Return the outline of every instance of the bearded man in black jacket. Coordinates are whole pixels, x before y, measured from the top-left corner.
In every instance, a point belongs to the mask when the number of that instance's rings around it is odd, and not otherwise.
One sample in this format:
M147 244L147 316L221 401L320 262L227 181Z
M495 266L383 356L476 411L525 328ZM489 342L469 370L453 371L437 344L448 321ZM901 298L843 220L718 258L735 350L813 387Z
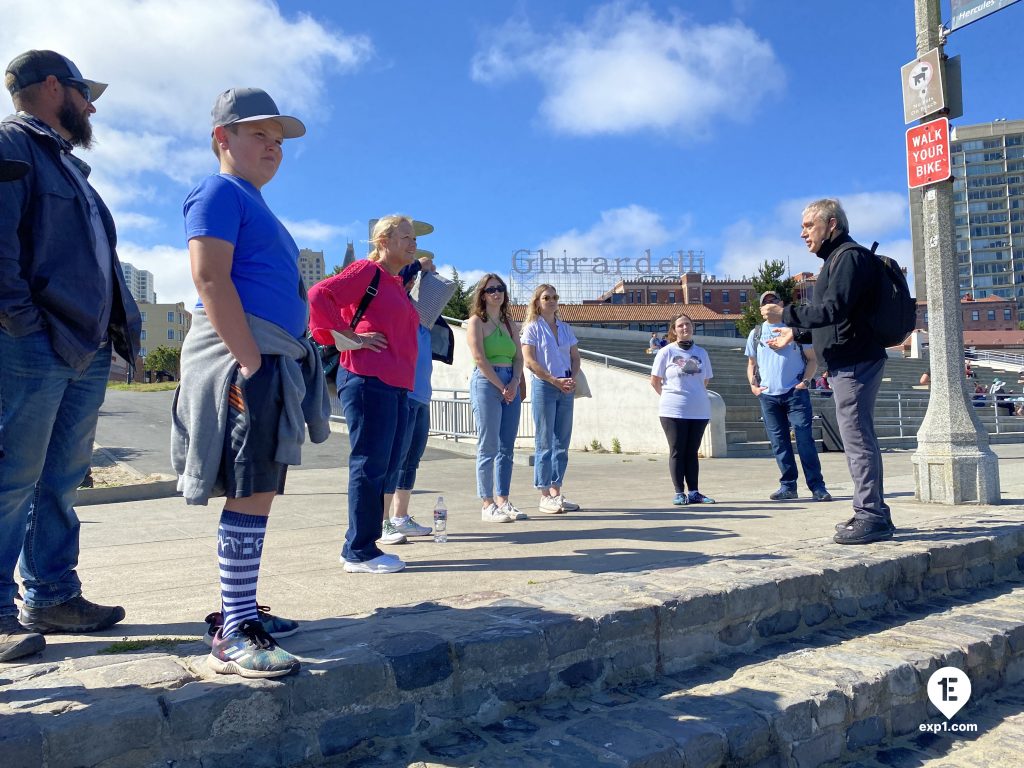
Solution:
M824 361L834 393L837 420L854 486L852 518L836 526L835 542L842 544L864 544L891 539L894 531L890 510L884 500L882 459L873 421L875 402L882 379L886 355L885 350L874 338L867 321L874 308L881 264L878 258L850 238L848 219L838 199L822 199L809 204L802 215L801 236L810 251L823 260L810 304L781 306L769 303L760 309L765 321L788 325L769 345L781 347L793 341L793 328L808 329L818 358Z

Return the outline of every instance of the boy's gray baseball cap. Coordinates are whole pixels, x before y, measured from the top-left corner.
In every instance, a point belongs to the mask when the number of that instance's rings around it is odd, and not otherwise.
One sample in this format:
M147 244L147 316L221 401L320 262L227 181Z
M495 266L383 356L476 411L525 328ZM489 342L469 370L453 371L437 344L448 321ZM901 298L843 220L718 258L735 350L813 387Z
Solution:
M13 76L13 82L9 89L12 94L25 87L44 81L48 76L53 75L59 80L69 80L82 83L89 87L92 101L97 100L107 87L107 83L102 83L84 78L75 64L68 58L51 50L37 50L33 49L21 54L13 59L7 67L6 73Z
M759 301L759 305L763 305L767 296L772 296L775 300L779 300L778 294L772 290L767 290L762 293Z
M271 119L276 120L281 126L287 139L302 137L306 131L304 124L293 116L281 115L274 100L262 89L245 87L228 89L219 95L212 110L213 126L223 126L239 123Z

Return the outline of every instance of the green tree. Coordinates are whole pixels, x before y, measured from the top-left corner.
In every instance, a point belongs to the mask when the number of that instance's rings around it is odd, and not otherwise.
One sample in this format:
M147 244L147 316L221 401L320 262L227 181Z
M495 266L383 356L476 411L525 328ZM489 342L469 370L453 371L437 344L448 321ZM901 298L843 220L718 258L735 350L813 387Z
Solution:
M792 302L796 281L791 277L784 277L786 270L785 263L781 260L770 260L762 263L753 279L752 292L749 301L742 314L735 324L741 336L745 338L753 328L762 322L760 313L759 300L762 293L769 290L774 291L786 305Z
M179 375L180 361L180 349L171 348L164 346L160 346L148 352L144 362L144 368L148 371L166 371L173 374L176 379Z
M456 290L442 312L445 316L463 320L469 318L470 306L469 302L473 288L467 288L464 283L455 267L452 267L452 280L455 284Z

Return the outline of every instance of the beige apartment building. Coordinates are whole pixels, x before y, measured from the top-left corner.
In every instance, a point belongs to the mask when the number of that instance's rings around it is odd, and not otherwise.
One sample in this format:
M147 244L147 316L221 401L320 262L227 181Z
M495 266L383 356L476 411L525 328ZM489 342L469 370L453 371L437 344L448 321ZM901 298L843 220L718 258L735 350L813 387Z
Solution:
M314 251L306 248L300 249L298 264L301 278L307 291L316 283L324 279L325 275L325 260L323 251Z
M140 356L144 358L150 350L162 346L179 349L191 326L191 313L186 310L183 302L172 304L139 304L142 317L142 332Z

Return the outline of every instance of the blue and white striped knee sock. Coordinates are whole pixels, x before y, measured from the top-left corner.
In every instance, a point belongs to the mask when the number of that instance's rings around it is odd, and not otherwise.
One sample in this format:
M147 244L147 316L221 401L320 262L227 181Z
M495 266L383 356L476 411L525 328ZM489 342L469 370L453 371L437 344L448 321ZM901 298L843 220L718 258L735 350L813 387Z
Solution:
M218 558L222 601L223 623L222 636L231 635L245 620L258 620L256 594L260 563L268 517L244 514L225 509L222 513L218 530Z

